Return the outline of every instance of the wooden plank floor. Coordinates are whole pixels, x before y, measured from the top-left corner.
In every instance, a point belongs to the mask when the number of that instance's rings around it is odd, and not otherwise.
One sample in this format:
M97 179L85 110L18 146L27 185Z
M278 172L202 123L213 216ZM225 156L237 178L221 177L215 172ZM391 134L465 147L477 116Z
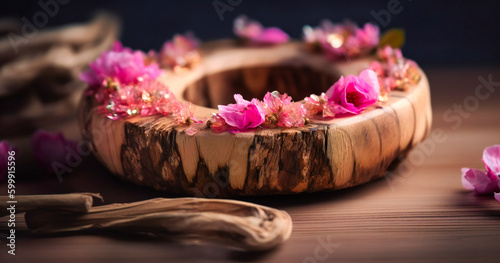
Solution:
M291 239L278 249L265 253L244 253L213 245L180 244L172 241L160 241L148 238L121 234L109 236L99 235L58 236L46 238L34 237L25 233L18 233L15 257L8 255L3 236L0 245L0 262L188 262L220 262L243 261L279 262L496 262L500 257L500 204L492 198L479 198L462 189L460 181L460 167L484 168L481 160L482 150L487 146L500 143L500 87L487 99L481 101L468 117L449 121L442 115L456 104L473 101L468 96L474 96L476 87L480 84L478 77L482 76L487 79L490 73L493 81L500 82L500 68L485 68L445 69L427 69L432 91L434 115L433 133L442 129L443 133L439 140L427 140L426 148L420 147L413 151L413 162L402 163L411 168L398 171L385 178L362 186L337 192L251 198L245 200L286 210L293 218L294 228ZM18 194L64 193L71 192L98 192L102 194L106 203L127 202L168 195L122 181L110 175L95 159L90 157L60 183L54 178L26 181L17 183ZM6 184L0 185L0 193L6 193ZM70 132L78 128L67 128Z

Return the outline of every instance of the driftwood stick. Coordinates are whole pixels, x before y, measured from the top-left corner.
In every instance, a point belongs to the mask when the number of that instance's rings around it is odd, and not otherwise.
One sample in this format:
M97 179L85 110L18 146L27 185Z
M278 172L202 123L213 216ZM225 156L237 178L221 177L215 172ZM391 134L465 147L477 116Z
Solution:
M289 238L292 228L292 220L286 212L250 203L230 200L217 200L193 198L163 199L159 198L127 204L114 204L90 208L87 214L66 213L36 210L26 213L26 223L33 232L45 234L96 229L103 229L152 234L161 237L169 237L184 240L207 241L221 243L233 247L249 250L268 250L280 244Z
M0 217L8 214L7 208L11 205L15 205L15 209L16 213L26 212L39 209L57 211L83 213L87 212L92 206L94 197L102 200L102 198L99 194L89 193L75 193L71 194L40 195L20 195L15 197L15 199L11 199L7 196L0 196ZM8 203L8 201L17 201L17 203Z

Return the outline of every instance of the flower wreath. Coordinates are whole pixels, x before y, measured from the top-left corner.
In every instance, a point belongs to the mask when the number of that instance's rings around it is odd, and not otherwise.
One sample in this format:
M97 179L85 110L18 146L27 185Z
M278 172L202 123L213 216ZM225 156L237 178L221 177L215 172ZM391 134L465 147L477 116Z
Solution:
M178 100L158 78L162 72L160 68L169 68L176 72L187 70L195 65L201 58L198 50L199 42L193 34L175 35L172 40L166 42L160 52L151 51L147 53L124 47L119 42L89 65L90 69L79 77L89 85L85 95L94 97L100 105L99 112L114 120L121 119L136 115L146 116L157 115L172 116L177 124L189 126L185 131L191 136L200 130L208 128L215 132L241 132L259 128L268 128L281 127L286 128L301 127L307 124L310 118L335 118L359 114L368 106L387 100L389 92L395 89L404 90L420 81L418 65L413 61L404 58L399 47L403 41L405 33L401 30L390 30L380 40L378 27L367 23L361 28L348 21L338 25L325 20L319 27L313 28L309 26L304 26L304 41L310 48L312 52L320 52L332 61L352 58L375 53L378 60L372 62L369 68L364 70L358 75L343 76L324 93L317 95L313 94L296 103L286 94L281 94L276 91L267 93L262 100L254 99L247 101L239 94L234 94L235 104L218 105L219 113L213 113L209 120L197 120L193 115L192 104ZM259 46L278 45L289 41L289 36L277 27L265 28L259 23L240 15L234 22L234 32L248 45Z

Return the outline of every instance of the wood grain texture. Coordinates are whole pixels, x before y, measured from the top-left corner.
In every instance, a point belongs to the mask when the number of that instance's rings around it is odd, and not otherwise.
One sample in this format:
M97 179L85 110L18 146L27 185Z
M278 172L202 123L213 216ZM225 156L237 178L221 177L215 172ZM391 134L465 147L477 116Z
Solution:
M135 117L120 121L111 121L98 114L91 98L84 98L81 117L81 127L86 130L96 156L115 174L139 184L151 186L158 190L198 196L222 196L286 194L340 189L359 185L381 177L393 161L423 140L429 132L432 120L429 87L425 74L421 72L422 78L419 84L404 92L394 92L387 103L379 108L373 106L356 116L330 120L312 119L311 123L302 128L284 129L261 129L237 134L225 133L216 134L209 130L202 131L191 137L182 132L186 128L175 126L170 118L157 116L147 117ZM248 99L253 97L262 98L267 91L277 90L288 93L298 101L312 93L318 94L326 90L342 75L356 75L367 67L372 58L365 58L351 61L332 63L320 55L308 52L301 43L291 43L280 46L264 48L241 47L237 42L223 40L209 43L202 47L203 63L184 73L166 72L162 78L177 98L185 99L196 104L195 115L199 120L208 118L218 104L231 103L233 94L240 93ZM93 139L93 130L97 123L107 123L112 132L106 133L102 142L96 143Z

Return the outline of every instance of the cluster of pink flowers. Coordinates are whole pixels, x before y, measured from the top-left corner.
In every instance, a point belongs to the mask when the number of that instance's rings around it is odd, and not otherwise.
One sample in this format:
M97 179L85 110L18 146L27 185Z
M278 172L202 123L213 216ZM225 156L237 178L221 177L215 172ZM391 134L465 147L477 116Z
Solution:
M87 95L93 95L98 102L102 104L99 111L114 120L136 115L145 116L157 115L173 116L177 123L190 125L187 133L192 134L203 128L202 123L194 118L191 104L180 102L158 78L161 74L158 64L175 69L190 67L193 62L199 58L198 46L199 42L191 33L184 35L176 35L172 40L165 43L159 55L152 51L146 55L142 52L123 47L118 41L111 50L103 53L96 61L90 64L90 70L81 74L81 79L89 84ZM254 99L248 101L238 94L234 95L236 104L219 105L219 113L214 114L207 124L214 132L228 131L237 132L257 128L283 127L287 128L304 126L310 118L322 117L327 118L339 117L357 114L377 101L381 87L374 70L365 70L358 75L342 77L325 93L309 96L302 102L293 102L289 95L276 92L267 93L262 100ZM369 24L360 29L348 22L338 26L325 21L320 28L313 29L306 36L306 41L319 43L323 46L325 53L333 58L346 55L353 57L364 53L378 44L378 28ZM240 16L235 21L234 31L239 36L248 40L253 44L277 44L290 40L287 34L277 28L264 28L259 23Z
M357 76L350 75L344 78L343 76L325 93L324 93L319 96L315 95L305 98L305 108L307 109L309 117L310 116L321 114L323 118L341 117L345 116L358 114L367 107L377 102L379 94L380 88L375 72L369 69L363 71Z
M281 94L276 91L270 93L268 92L264 97L263 101L256 102L264 109L266 118L266 122L267 126L272 126L276 125L280 127L300 127L304 126L305 122L306 109L302 103L296 102L292 102L292 98L286 94Z
M193 33L189 32L183 35L179 34L175 35L172 40L165 42L160 52L159 60L161 65L164 67L174 68L174 70L178 70L190 67L200 60L200 55L198 49L201 42L195 37Z
M469 190L474 190L477 195L489 195L493 194L496 199L500 202L500 179L499 181L500 173L500 145L496 145L485 148L482 159L486 167L486 171L482 171L474 168L462 168L462 183L464 187Z
M379 30L377 26L368 23L362 28L357 27L357 25L349 21L346 21L342 24L334 24L327 20L324 20L319 27L313 28L309 26L305 26L303 30L304 36L304 41L319 47L324 52L326 56L333 60L347 58L351 58L367 54L379 44Z
M271 93L267 93L262 101L255 99L248 101L238 94L234 96L236 104L223 105L219 105L219 113L212 116L209 125L215 132L229 131L235 133L259 127L301 127L305 125L309 117L313 117L320 115L324 118L328 118L339 117L358 114L367 107L375 103L378 97L380 88L378 83L376 73L368 69L363 71L357 76L350 75L346 77L342 77L326 92L319 96L315 95L305 98L304 103L298 102L293 102L291 97L286 94L281 94L276 91Z
M117 41L111 50L103 53L96 61L90 64L90 70L81 74L80 78L90 85L87 95L93 95L99 103L104 104L100 108L100 112L106 114L109 118L114 120L128 117L134 115L148 116L160 114L163 115L173 115L179 124L189 124L193 122L198 122L193 116L190 103L180 103L165 85L158 81L161 72L157 63L140 51L133 51L129 48L125 48Z
M106 114L108 118L115 120L134 115L148 116L157 115L173 115L178 123L182 123L187 124L191 121L198 122L193 116L190 103L179 102L164 84L156 80L145 80L133 85L122 86L118 89L110 94L107 105L100 107L100 112Z
M105 101L111 91L109 90L101 89L102 86L111 87L113 82L122 85L132 85L146 79L156 79L161 73L161 72L157 63L146 64L144 59L146 55L140 51L133 51L129 48L124 48L120 42L115 42L111 50L105 52L93 62L89 64L90 70L83 72L79 77L88 84L91 88L87 94L95 94L96 98L99 102Z
M379 61L372 61L369 67L377 73L382 90L380 91L385 95L387 94L392 90L396 89L401 90L407 90L410 86L418 83L421 78L417 63L411 60L404 58L400 49L394 49L389 46L378 49L377 54Z
M245 16L243 15L236 18L234 22L234 33L238 36L249 41L251 44L260 45L268 45L284 43L289 41L289 36L284 32L280 29L275 27L265 28L259 23L256 21L250 20Z
M254 98L250 101L245 100L240 94L233 95L237 104L219 105L219 113L213 115L208 125L216 132L229 131L234 133L249 130L260 126L269 128L274 127L284 127L288 128L295 127L301 127L305 125L306 117L305 119L306 110L303 104L298 102L293 102L291 97L286 94L281 94L277 91L267 92L262 101Z

